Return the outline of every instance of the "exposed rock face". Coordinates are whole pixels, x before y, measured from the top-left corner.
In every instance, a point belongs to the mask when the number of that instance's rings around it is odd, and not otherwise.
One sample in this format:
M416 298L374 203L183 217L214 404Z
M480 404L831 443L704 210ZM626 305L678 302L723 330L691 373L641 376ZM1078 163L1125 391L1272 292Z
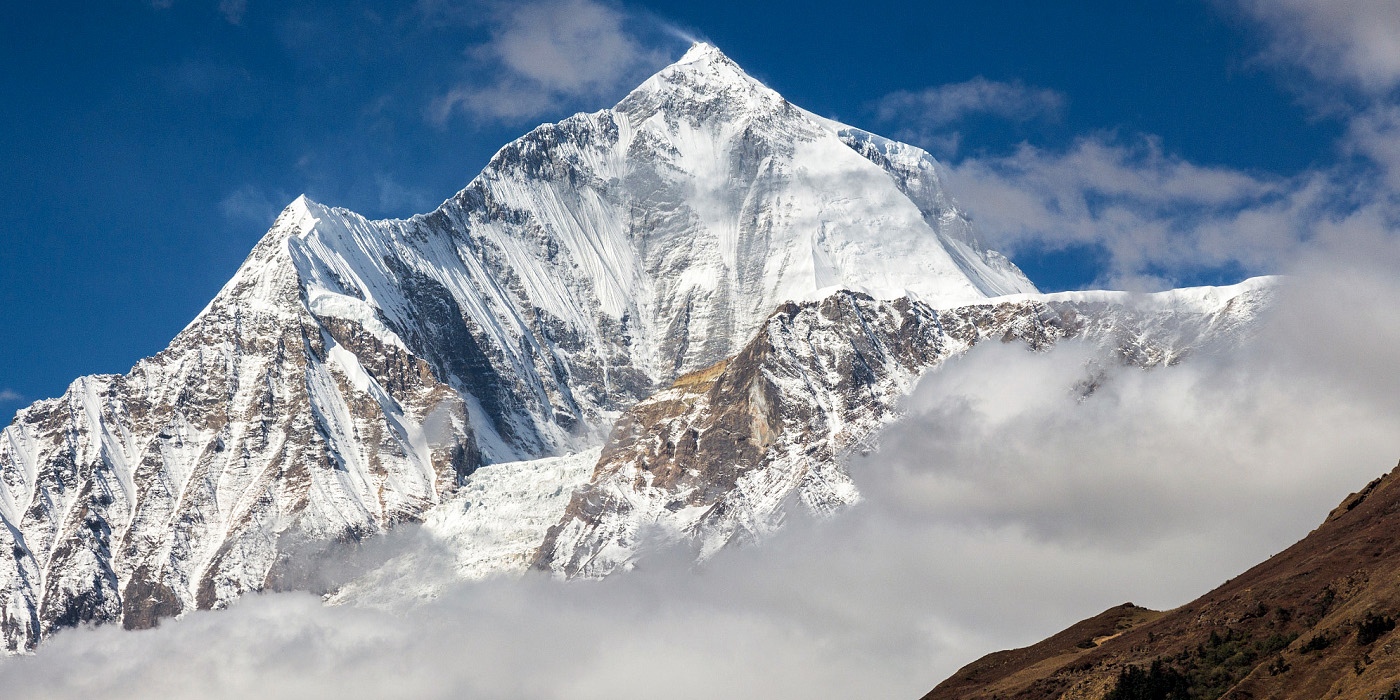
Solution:
M1164 697L1130 692L1155 683L1160 690L1171 683L1191 697L1243 699L1386 698L1400 694L1400 638L1394 629L1400 612L1400 552L1394 536L1400 517L1400 472L1400 467L1344 500L1316 530L1294 545L1194 601L1169 612L1152 614L1137 608L1130 616L1109 611L1027 649L995 653L966 666L925 696L926 700L992 698L1104 698L1121 684L1134 686L1118 697ZM1114 621L1112 635L1100 634L1109 618Z
M1113 351L1124 362L1145 368L1177 362L1189 350L1241 340L1271 292L1257 282L1226 291L1181 292L1144 299L1101 293L1064 294L939 310L907 298L884 302L859 293L839 292L819 302L787 303L768 319L755 338L733 358L684 377L627 411L615 425L590 483L575 494L561 523L549 531L536 564L567 576L603 576L632 561L643 533L660 531L700 541L702 557L738 538L758 537L777 527L791 501L820 514L854 502L859 495L843 467L844 457L895 415L897 405L925 371L985 340L1021 343L1031 350L1046 350L1064 338L1080 338Z

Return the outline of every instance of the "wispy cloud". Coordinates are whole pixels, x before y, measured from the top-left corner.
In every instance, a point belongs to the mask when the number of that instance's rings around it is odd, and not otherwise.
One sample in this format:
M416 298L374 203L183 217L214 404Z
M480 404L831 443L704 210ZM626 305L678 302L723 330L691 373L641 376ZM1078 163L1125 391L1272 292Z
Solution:
M634 20L618 7L590 0L542 0L520 4L484 5L481 13L489 27L489 40L468 50L464 79L433 101L428 116L440 124L456 113L491 119L518 119L542 114L579 99L597 100L619 90L666 63L667 53L644 44L627 26ZM455 17L450 3L430 3L434 17Z
M1263 33L1267 46L1263 59L1277 66L1305 71L1312 81L1301 88L1303 99L1343 122L1346 131L1336 147L1343 161L1284 176L1196 164L1174 155L1154 136L1085 135L1066 148L1042 148L1024 144L1009 155L967 158L951 165L953 191L978 222L979 232L991 246L1007 252L1087 246L1104 252L1108 263L1096 285L1148 288L1171 287L1198 270L1225 269L1254 273L1275 272L1288 266L1321 237L1359 227L1398 235L1394 222L1400 221L1400 12L1392 0L1341 0L1333 3L1298 0L1240 0L1233 2ZM977 105L983 93L988 104L1005 104L1004 114L1037 113L1028 104L1048 109L1057 102L1016 97L1017 91L958 88L929 101L927 124L942 124L962 113L958 105ZM916 114L921 101L903 95L881 115ZM936 148L957 132L944 128L913 134Z
M1158 140L1145 137L1126 141L1108 134L1081 139L1063 151L1023 145L1008 156L966 159L951 166L953 191L974 217L980 234L991 247L1008 252L1090 245L1107 253L1107 266L1098 284L1129 288L1174 286L1177 276L1214 268L1237 268L1254 273L1277 272L1297 255L1322 221L1345 216L1354 205L1346 185L1319 171L1289 178L1248 173L1224 167L1200 166L1166 153Z
M226 195L220 203L220 209L224 216L230 219L266 226L270 225L277 215L295 197L280 191L272 191L259 186L250 184L239 188Z
M1030 87L1018 81L1006 82L991 81L979 76L968 81L927 88L919 91L899 91L885 95L871 105L875 120L889 128L892 134L902 139L918 143L944 157L954 156L961 145L963 136L958 126L975 117L993 117L1002 121L1025 122L1037 119L1059 119L1067 101L1064 95L1053 90Z
M1325 81L1345 83L1371 94L1387 93L1400 85L1400 9L1393 0L1235 0L1235 4L1250 18L1260 23L1269 34L1267 47L1262 58L1273 63L1296 66Z
M23 395L11 389L5 388L0 390L0 403L20 402L24 400Z
M1384 181L1394 193L1400 194L1400 104L1376 104L1350 118L1346 135L1341 146L1349 153L1365 159L1378 168Z
M979 76L969 81L928 88L920 91L900 91L886 95L875 104L878 119L921 124L930 127L943 127L976 115L990 115L1007 120L1024 121L1036 118L1056 118L1067 103L1065 96L1053 90L1029 87L1019 82L1003 82L991 81Z

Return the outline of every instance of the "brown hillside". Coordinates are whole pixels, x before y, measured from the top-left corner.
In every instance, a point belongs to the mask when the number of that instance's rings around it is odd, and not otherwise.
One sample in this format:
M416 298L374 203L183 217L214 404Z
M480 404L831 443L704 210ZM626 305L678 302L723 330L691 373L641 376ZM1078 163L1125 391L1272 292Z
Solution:
M1400 700L1400 632L1394 628L1400 612L1400 467L1344 500L1317 529L1296 544L1191 603L1162 614L1127 605L1111 609L1028 648L991 654L961 669L926 695L925 700L992 698L1056 698L1094 700L1108 696L1121 682L1125 687L1118 697L1263 699L1374 698ZM1132 666L1132 679L1119 679Z

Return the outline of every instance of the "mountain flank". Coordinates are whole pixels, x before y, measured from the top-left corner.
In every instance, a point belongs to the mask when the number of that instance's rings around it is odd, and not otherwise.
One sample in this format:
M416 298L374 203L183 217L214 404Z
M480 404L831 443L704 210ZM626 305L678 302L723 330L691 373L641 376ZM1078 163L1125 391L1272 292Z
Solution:
M993 653L964 667L924 696L924 700L967 699L1185 700L1222 698L1232 700L1347 698L1393 700L1400 697L1400 636L1394 631L1400 614L1400 551L1395 534L1400 525L1400 466L1345 499L1316 530L1294 545L1194 601L1162 614L1129 605L1115 607L1028 648Z

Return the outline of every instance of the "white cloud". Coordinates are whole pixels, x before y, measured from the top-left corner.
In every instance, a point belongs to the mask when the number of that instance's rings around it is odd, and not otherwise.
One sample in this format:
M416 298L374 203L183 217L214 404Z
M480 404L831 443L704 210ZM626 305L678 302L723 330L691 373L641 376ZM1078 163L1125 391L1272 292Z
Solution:
M6 388L4 389L0 389L0 403L15 402L23 401L24 399L23 395L11 389Z
M1400 106L1395 105L1377 104L1351 117L1347 124L1347 132L1343 140L1343 147L1352 154L1365 158L1378 167L1383 181L1393 193L1400 193Z
M1059 119L1066 102L1065 96L1053 90L1029 87L1019 82L996 82L979 76L969 81L928 88L921 91L899 91L883 96L872 105L877 121L890 125L895 136L904 140L919 143L944 157L952 157L962 143L962 135L954 126L972 116L991 115L1004 120L1023 122L1038 118Z
M1389 91L1400 85L1400 6L1393 0L1235 0L1246 15L1263 24L1270 33L1270 44L1263 57L1273 62L1300 66L1321 80L1345 83L1374 94Z
M1400 83L1400 5L1393 0L1227 0L1264 30L1268 44L1265 60L1304 69L1317 79L1304 97L1346 120L1346 131L1337 148L1355 160L1284 176L1195 164L1170 154L1154 136L1123 137L1112 133L1083 136L1067 148L1047 149L1023 144L1009 155L966 158L951 165L951 190L975 219L983 242L1008 254L1082 246L1104 253L1106 266L1092 285L1139 289L1171 287L1204 272L1241 270L1247 274L1273 273L1289 265L1322 230L1346 228L1351 220L1392 230L1400 215L1400 111L1394 98ZM875 113L901 138L919 143L951 160L962 143L955 124L970 115L989 114L1015 120L1057 116L1067 99L1054 91L977 79L963 83L888 95L875 104ZM1348 108L1327 95L1341 84L1364 98Z
M1327 173L1315 172L1289 178L1248 173L1224 167L1199 166L1164 152L1158 140L1146 137L1128 143L1111 135L1082 138L1063 151L1046 150L1024 144L1009 156L965 159L951 167L951 190L973 215L980 234L991 247L1013 254L1029 248L1059 249L1076 245L1098 246L1108 254L1107 268L1097 284L1109 286L1171 286L1177 280L1153 278L1165 270L1175 274L1237 266L1252 273L1275 273L1291 261L1321 221L1346 216L1356 193Z
M1064 95L1052 90L1029 87L1019 82L996 82L979 76L969 81L928 88L918 92L902 91L889 94L880 99L875 106L877 117L884 121L896 121L930 127L940 127L952 124L974 115L987 114L1014 121L1024 121L1036 118L1054 118L1059 115L1066 101Z
M537 576L464 585L431 602L400 612L324 607L311 595L252 596L229 611L194 614L151 631L90 630L61 633L32 657L0 661L0 686L20 697L291 697L552 698L742 697L789 698L916 697L963 664L990 650L1025 644L1125 600L1160 608L1182 604L1300 538L1346 494L1392 466L1400 450L1400 377L1393 372L1393 349L1400 341L1399 279L1400 244L1353 217L1344 227L1322 232L1293 271L1293 282L1258 342L1231 356L1198 356L1177 367L1147 371L1117 368L1098 392L1081 403L1070 390L1091 352L1070 344L1042 354L993 343L927 377L909 401L909 417L882 435L878 452L851 465L867 500L836 518L816 522L794 515L783 532L760 546L728 550L696 569L685 552L655 552L634 571L599 582L562 583Z
M489 41L468 51L468 78L433 101L429 117L441 123L458 112L489 119L518 119L543 114L580 99L598 100L621 90L667 62L665 53L643 45L628 29L629 16L613 6L590 0L538 0L534 2L485 7L483 11L491 28ZM451 17L442 3L432 3L423 9L436 17ZM481 75L493 76L484 80L476 78Z
M1400 4L1392 0L1227 0L1264 30L1268 42L1267 61L1305 69L1316 79L1303 96L1345 120L1346 130L1337 150L1353 160L1285 176L1195 164L1169 153L1156 137L1101 133L1082 137L1066 148L1044 149L1025 143L1009 155L966 158L952 164L950 189L976 220L979 234L989 246L1009 254L1083 246L1104 253L1107 265L1091 285L1139 289L1172 287L1203 273L1240 270L1247 274L1274 273L1293 263L1320 231L1372 225L1394 232L1400 217L1400 108L1396 91L1400 86ZM967 116L982 113L1018 120L1057 115L1067 100L1056 92L978 79L964 83L885 96L875 106L878 117L892 126L896 136L924 145L952 161L962 139L954 125ZM1352 106L1336 101L1338 85L1351 87Z

